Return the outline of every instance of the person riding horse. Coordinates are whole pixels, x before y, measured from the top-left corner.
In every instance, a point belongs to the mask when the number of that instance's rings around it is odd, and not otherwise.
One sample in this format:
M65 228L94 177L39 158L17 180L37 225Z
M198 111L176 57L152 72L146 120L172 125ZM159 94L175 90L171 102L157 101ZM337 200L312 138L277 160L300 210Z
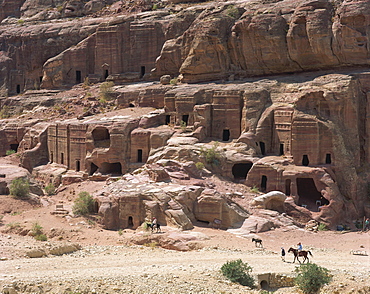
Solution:
M305 257L304 258L303 263L307 260L307 263L309 263L309 261L308 254L312 256L313 256L311 252L309 251L303 251L305 250L299 251L298 249L290 248L289 248L288 252L292 252L294 254L294 258L293 263L295 263L296 258L301 264L301 262L298 257L301 256Z

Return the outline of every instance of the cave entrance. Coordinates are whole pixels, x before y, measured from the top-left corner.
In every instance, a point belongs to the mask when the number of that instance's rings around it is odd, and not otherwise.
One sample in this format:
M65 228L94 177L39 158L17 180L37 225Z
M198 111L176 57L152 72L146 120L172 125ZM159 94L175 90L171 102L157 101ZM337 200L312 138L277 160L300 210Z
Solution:
M309 162L308 155L303 155L302 160L302 165L304 166L308 166L309 164Z
M95 147L100 148L109 148L110 146L110 135L108 129L104 127L96 127L92 132L92 134L94 142Z
M268 290L266 291L270 290L270 288L268 282L266 280L262 280L260 283L260 288L263 290Z
M21 88L19 84L17 85L16 86L16 92L18 95L21 91Z
M142 162L143 160L143 153L142 149L138 149L137 152L137 162Z
M326 163L327 164L331 164L332 162L331 158L331 154L326 154L325 164Z
M16 152L17 152L19 145L20 144L16 143L14 144L10 144L10 149Z
M186 125L187 127L188 123L189 115L182 115L182 120Z
M285 194L288 196L292 195L291 194L291 180L289 179L288 178L285 182L285 192L286 190Z
M264 192L266 191L267 185L267 176L263 175L262 174L261 181L261 191Z
M90 170L89 176L90 174L90 176L94 174L98 169L98 166L93 163L91 163Z
M263 142L258 143L260 144L260 148L262 156L263 155L265 155L265 143Z
M279 154L280 156L284 155L284 144L280 144L280 149Z
M101 173L103 174L120 175L122 174L122 167L120 162L113 163L103 162L100 168Z
M322 195L317 189L313 179L311 178L297 178L297 190L299 198L298 203L298 205L305 207L310 210L313 211L318 211L318 206L328 205L329 201L322 196Z
M253 162L249 162L245 163L240 163L234 164L234 166L232 168L232 173L234 177L235 181L236 180L246 179L247 175L253 164L251 163Z
M140 73L140 78L143 78L145 74L146 70L145 66L141 66Z
M64 153L61 153L60 163L63 164L64 164Z
M171 115L166 115L165 122L166 125L169 125L171 121Z
M104 77L104 79L107 79L109 75L109 71L107 70L105 70Z
M76 71L76 82L77 84L82 82L82 78L81 71L77 70Z
M131 217L130 215L128 218L128 228L133 228L134 224L132 215Z
M222 140L225 141L229 141L230 137L230 131L228 129L224 129L223 132Z
M79 172L80 170L80 160L76 160L76 171Z

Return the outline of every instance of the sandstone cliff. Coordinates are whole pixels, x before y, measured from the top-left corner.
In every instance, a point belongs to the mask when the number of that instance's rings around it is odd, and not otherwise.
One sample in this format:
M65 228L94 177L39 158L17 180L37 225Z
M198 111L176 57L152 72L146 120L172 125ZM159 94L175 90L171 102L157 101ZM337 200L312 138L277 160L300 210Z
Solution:
M95 2L71 1L64 3L59 15L54 2L52 22L37 14L51 4L28 1L12 5L24 5L16 17L22 17L17 21L7 17L0 25L0 59L1 107L15 117L1 121L1 156L9 149L21 152L21 164L30 171L37 166L56 163L77 174L62 177L62 184L81 179L101 180L131 172L140 173L145 168L148 182L171 182L175 185L193 185L200 189L211 174L267 192L277 190L288 195L283 210L292 216L303 215L331 225L354 220L370 213L368 194L369 128L366 118L368 110L369 74L363 67L369 63L367 27L370 1L287 1L272 1L199 3L195 5L170 5L149 10L145 2L136 13L129 13L124 2L115 3L108 9L93 8ZM193 219L210 222L222 216L224 226L234 225L244 214L230 198L215 190L192 197L193 204L184 205L166 196L166 202L151 191L148 195L139 191L120 197L111 192L99 196L99 212L106 228L135 227L152 215L160 215L165 223L173 223L189 229ZM99 89L99 82L114 82L108 98ZM158 83L162 75L170 75L166 82ZM86 5L96 12L84 13ZM23 114L17 118L15 114L27 110L32 112ZM10 93L21 95L7 98Z

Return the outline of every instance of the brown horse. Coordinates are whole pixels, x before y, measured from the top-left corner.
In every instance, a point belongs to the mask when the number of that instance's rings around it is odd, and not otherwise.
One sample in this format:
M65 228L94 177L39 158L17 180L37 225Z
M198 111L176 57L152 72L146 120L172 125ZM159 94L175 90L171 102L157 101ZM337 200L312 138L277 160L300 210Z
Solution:
M298 257L301 256L305 257L304 258L303 263L307 260L308 263L309 261L308 254L312 256L311 252L309 251L303 251L305 250L299 251L298 249L290 248L289 248L288 252L292 252L294 255L294 259L293 264L297 258L300 264L301 263Z

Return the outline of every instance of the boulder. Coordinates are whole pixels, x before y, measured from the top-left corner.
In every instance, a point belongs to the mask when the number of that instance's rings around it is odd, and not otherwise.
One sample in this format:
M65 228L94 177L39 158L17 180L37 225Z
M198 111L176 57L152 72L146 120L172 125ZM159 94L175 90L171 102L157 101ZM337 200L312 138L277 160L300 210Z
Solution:
M285 199L286 200L287 196L283 193L279 191L272 191L262 195L254 198L251 203L252 205L257 207L260 208L274 210L279 212L283 212L285 211L284 204Z

